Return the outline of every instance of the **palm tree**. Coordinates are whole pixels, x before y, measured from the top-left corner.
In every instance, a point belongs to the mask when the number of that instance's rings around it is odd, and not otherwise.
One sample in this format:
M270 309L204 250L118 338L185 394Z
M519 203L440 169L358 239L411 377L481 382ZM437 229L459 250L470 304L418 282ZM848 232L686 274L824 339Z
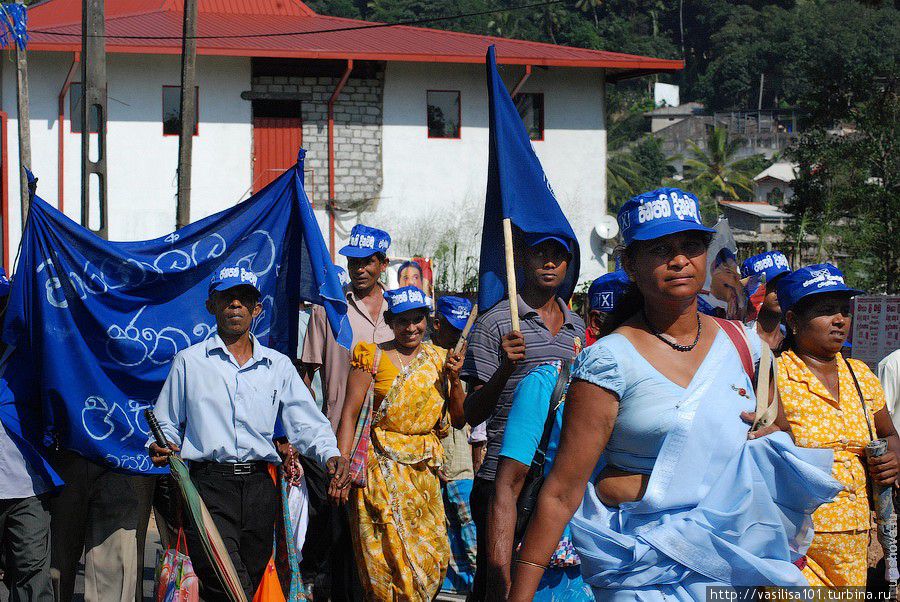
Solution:
M684 161L686 182L695 194L716 198L726 197L733 200L752 193L752 178L754 174L748 172L746 168L736 156L743 143L741 139L729 137L727 128L715 126L707 131L706 151L693 141L688 141L690 157Z
M625 147L609 152L607 158L607 210L613 212L617 211L623 202L640 191L636 190L636 183L640 181L640 167L629 150Z
M599 19L597 10L606 0L577 0L574 6L584 12L592 11L594 23L597 28L599 25Z

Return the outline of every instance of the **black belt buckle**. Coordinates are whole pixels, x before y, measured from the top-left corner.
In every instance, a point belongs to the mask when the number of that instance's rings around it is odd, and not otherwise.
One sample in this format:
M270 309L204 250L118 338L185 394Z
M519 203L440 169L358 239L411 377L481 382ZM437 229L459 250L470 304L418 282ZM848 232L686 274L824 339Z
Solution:
M252 474L255 465L252 463L236 463L232 465L234 475L248 475Z

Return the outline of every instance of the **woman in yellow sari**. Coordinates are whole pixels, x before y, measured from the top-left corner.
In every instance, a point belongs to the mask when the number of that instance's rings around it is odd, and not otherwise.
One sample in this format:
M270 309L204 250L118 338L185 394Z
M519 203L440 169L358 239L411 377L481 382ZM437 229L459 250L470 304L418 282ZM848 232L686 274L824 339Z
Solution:
M425 295L419 288L409 286L384 293L388 304L386 320L395 333L395 341L377 346L363 341L353 349L345 403L338 431L338 443L343 456L350 458L356 426L369 384L374 380L371 437L366 466L366 487L333 491L333 498L340 503L349 501L351 530L361 582L369 601L431 601L437 593L444 578L450 555L438 474L444 455L440 439L448 432L447 413L455 427L464 423L463 411L464 391L458 376L465 352L445 358L445 352L423 341L429 310Z

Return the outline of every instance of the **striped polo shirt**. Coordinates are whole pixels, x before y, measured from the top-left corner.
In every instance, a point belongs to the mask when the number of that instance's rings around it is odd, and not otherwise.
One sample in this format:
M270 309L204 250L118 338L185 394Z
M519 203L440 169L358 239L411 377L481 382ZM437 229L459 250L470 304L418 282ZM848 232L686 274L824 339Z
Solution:
M476 476L488 480L495 480L499 454L514 390L527 373L535 366L556 360L572 360L577 346L579 350L583 344L585 333L585 325L582 319L571 311L561 299L557 299L565 318L564 324L556 336L552 336L537 311L528 306L519 295L518 300L521 331L525 339L526 359L518 364L506 384L493 411L487 421L487 446L485 459ZM500 366L502 357L501 338L512 330L509 301L505 299L478 317L468 340L468 349L461 375L462 379L469 383L487 382Z

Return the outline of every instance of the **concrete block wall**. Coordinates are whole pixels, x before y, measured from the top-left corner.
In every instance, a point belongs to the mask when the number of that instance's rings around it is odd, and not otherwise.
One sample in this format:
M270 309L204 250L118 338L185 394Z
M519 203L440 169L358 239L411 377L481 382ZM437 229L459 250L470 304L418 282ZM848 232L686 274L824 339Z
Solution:
M370 78L349 78L334 106L335 201L338 208L361 208L370 204L381 192L383 183L382 156L382 139L384 70L380 69ZM255 76L252 81L253 92L292 92L311 96L310 100L302 100L302 143L307 152L307 169L314 170L314 188L311 195L314 202L321 207L328 199L327 103L339 81L338 77Z

